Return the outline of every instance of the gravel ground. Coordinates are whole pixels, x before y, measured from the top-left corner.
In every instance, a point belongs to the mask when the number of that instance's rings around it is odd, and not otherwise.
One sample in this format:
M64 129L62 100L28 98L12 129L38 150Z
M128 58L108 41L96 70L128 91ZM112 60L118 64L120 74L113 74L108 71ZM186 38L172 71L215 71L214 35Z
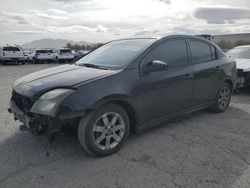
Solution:
M19 132L19 123L14 121L12 115L6 111L11 90L11 86L16 79L29 73L55 65L36 65L0 66L0 161L0 187L26 187L109 187L151 187L165 187L169 188L198 187L223 187L227 188L231 187L238 188L250 187L250 90L233 96L230 108L225 113L215 114L205 111L197 112L140 134L130 136L123 148L116 154L103 158L96 158L88 156L81 148L74 134L59 135L55 140L50 149L50 156L46 156L47 147L45 137L36 137L27 132Z

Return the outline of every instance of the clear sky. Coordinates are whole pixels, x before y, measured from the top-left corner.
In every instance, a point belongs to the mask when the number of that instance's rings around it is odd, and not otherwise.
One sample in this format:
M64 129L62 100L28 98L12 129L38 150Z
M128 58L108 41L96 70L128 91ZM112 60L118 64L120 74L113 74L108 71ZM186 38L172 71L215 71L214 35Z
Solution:
M250 0L0 0L0 45L7 44L20 44L37 39L47 38L77 40L75 41L103 42L118 38L137 37L155 37L170 34L199 34L203 33L212 34L220 34L250 32Z

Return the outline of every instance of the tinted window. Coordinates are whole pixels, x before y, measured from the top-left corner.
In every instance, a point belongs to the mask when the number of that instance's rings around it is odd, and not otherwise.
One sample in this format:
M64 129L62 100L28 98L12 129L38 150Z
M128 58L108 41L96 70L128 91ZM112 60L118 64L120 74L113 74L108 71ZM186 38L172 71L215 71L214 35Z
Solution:
M40 53L53 53L53 51L51 50L38 50L35 52Z
M62 49L61 48L60 53L71 53L71 50L67 49Z
M5 47L4 46L3 51L19 51L21 50L17 47Z
M93 51L89 53L77 62L78 65L91 64L97 66L101 66L101 67L117 69L125 67L128 64L140 53L150 44L156 39L132 39L130 40L124 40L114 41L100 47Z
M185 40L181 39L177 39L175 40L169 40L164 42L160 44L152 50L149 54L144 60L145 64L146 63L156 60L160 60L164 62L168 63L169 67L173 66L177 66L181 65L188 64L188 56L187 51L186 44Z
M204 42L203 42L192 40L189 41L192 57L192 62L195 64L209 61L213 60L211 52L210 45Z

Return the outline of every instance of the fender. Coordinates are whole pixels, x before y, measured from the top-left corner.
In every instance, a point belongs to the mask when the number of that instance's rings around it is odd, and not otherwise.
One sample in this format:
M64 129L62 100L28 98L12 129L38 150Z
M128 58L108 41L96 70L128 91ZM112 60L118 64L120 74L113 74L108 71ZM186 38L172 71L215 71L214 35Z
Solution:
M65 114L61 114L59 109L59 113L56 115L61 119L69 119L83 116L87 114L89 112L93 110L97 110L99 108L103 105L107 103L116 102L114 103L119 103L119 102L123 103L123 102L127 104L132 108L134 112L131 113L134 113L135 111L135 110L134 106L133 106L131 101L128 96L120 94L114 94L105 97L99 100L95 103L89 107L88 108L76 111L73 111L69 113Z
M235 86L235 81L232 79L233 78L228 76L226 77L222 80L221 80L216 89L214 94L214 98L215 98L220 88L224 82L230 82L232 86L232 91L234 91L236 84Z
M128 96L121 94L112 94L114 95L110 95L103 98L99 100L91 107L90 108L90 109L95 110L99 108L101 106L107 103L109 103L115 101L123 101L127 103L132 106L132 103Z

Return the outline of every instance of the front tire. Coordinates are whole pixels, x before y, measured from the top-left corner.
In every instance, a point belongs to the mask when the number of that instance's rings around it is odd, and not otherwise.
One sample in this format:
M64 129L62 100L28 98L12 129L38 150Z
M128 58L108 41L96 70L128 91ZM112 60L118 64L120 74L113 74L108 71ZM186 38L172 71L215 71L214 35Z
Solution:
M218 91L215 99L214 104L210 109L212 112L217 113L221 113L225 111L228 107L230 103L231 99L232 92L232 88L229 83L225 82L224 82Z
M87 115L81 119L78 129L78 138L81 145L88 154L99 156L105 156L110 155L116 152L121 148L129 134L130 125L130 121L128 116L124 109L118 105L114 104L106 104L99 109L91 112Z

